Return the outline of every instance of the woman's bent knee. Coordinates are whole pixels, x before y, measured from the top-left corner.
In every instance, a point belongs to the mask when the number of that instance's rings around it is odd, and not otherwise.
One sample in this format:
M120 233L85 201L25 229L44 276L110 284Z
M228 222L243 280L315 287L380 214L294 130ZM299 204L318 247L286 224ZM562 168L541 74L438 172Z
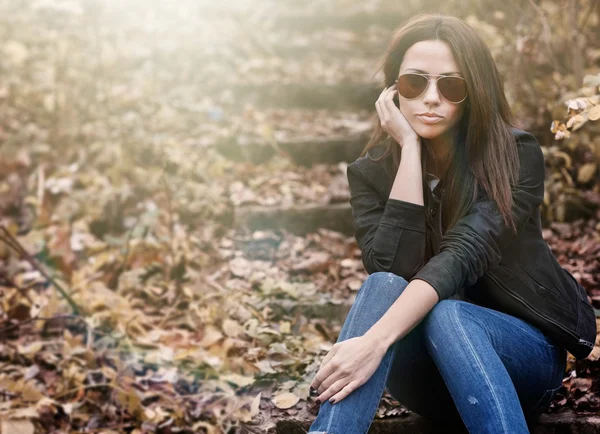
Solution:
M369 275L359 290L357 296L362 298L367 297L371 297L379 299L383 302L386 297L389 297L391 302L399 296L408 284L408 282L402 277L389 272L376 272Z
M379 271L381 272L375 272L369 275L366 281L370 281L377 284L377 286L384 286L382 285L391 286L405 286L409 283L404 278L393 273L389 272Z
M457 315L457 310L460 306L458 305L465 302L461 300L445 299L436 304L433 308L427 315L425 319L425 333L429 334L432 330L437 329L445 330L452 329L452 324L454 320L454 316Z

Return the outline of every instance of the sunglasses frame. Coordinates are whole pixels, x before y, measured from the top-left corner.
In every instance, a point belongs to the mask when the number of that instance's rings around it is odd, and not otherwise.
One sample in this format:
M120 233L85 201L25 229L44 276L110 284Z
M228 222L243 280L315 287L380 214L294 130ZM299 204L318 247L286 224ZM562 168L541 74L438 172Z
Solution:
M407 73L400 74L395 81L397 91L399 95L408 100L412 100L418 98L423 95L428 88L431 81L430 76L439 77L435 80L436 82L436 87L439 95L443 98L450 103L454 104L458 104L462 102L467 98L468 94L468 89L464 98L458 102L454 102L449 100L442 94L437 85L437 81L442 78L448 77L451 78L456 78L462 80L466 82L464 78L458 76L452 75L439 75L418 73L410 72L405 72ZM399 89L398 82L400 78L405 75L417 75L425 77L427 79L427 83L424 89L420 94L413 98L407 98L401 95Z

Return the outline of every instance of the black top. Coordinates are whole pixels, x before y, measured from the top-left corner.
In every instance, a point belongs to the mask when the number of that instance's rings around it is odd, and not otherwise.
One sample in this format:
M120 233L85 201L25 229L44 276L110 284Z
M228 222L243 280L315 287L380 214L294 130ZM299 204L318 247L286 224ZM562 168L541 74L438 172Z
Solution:
M392 272L408 281L419 279L428 282L436 291L440 300L455 298L463 293L478 304L525 319L558 341L577 358L586 356L594 345L596 326L594 311L584 289L569 272L560 266L542 236L540 208L544 198L545 164L543 153L536 138L525 131L513 128L520 164L518 181L512 188L512 204L511 211L517 227L517 234L505 222L495 203L483 191L466 214L456 224L441 236L441 217L444 188L442 179L433 189L424 187L424 205L390 198L391 182L395 176L391 155L377 162L370 159L379 157L386 151L383 145L376 146L347 166L347 170L355 236L362 253L362 260L367 272Z

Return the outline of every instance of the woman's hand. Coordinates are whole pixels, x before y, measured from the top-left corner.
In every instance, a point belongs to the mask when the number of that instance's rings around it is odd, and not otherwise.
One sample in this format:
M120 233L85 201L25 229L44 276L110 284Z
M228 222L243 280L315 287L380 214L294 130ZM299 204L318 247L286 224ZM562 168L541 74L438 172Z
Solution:
M332 404L341 401L353 391L368 381L380 364L387 351L377 340L371 339L364 336L351 338L335 344L323 360L318 372L309 386L320 394L318 399L321 403L333 397Z
M380 119L382 128L402 147L409 141L416 141L420 144L420 137L413 129L399 109L394 103L393 99L397 92L395 84L383 90L375 104L378 115Z

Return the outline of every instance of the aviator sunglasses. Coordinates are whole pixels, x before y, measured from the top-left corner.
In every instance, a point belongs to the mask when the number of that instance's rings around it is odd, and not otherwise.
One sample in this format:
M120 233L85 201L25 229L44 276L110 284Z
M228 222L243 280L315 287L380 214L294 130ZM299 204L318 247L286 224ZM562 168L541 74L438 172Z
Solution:
M413 73L402 73L396 81L397 89L400 95L407 99L415 99L424 93L428 86L430 81L429 76L434 76L439 77L435 80L439 92L443 98L452 103L459 103L465 100L467 93L466 81L462 78L457 76L453 76Z

